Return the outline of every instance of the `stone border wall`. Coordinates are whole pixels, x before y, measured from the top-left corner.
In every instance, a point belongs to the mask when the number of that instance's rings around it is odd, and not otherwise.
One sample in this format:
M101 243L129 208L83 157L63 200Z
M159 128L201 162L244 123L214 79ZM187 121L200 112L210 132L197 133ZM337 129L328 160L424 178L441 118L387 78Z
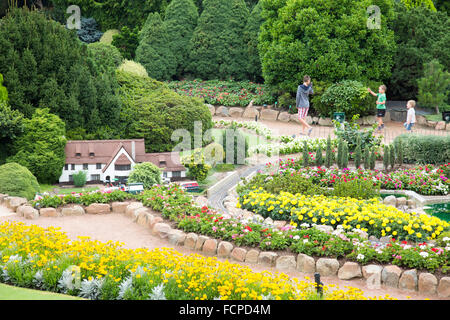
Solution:
M450 276L442 277L439 281L434 274L426 272L419 272L415 269L406 270L394 265L387 265L383 266L374 264L362 266L355 262L345 262L342 266L336 258L316 258L303 254L280 255L272 251L262 251L255 249L248 250L234 245L230 242L216 239L194 233L186 233L182 230L174 229L159 216L140 202L114 202L110 204L92 204L84 208L79 205L73 205L56 209L52 208L43 208L38 210L28 205L27 199L0 195L0 205L4 205L26 219L36 219L40 217L53 217L92 214L105 214L116 213L123 214L133 219L133 222L150 229L152 235L156 236L176 246L183 246L189 249L198 251L205 256L213 256L238 262L244 262L252 264L257 264L268 267L273 267L279 272L292 271L297 271L309 274L317 272L324 276L337 276L340 280L365 279L369 288L374 289L381 289L381 285L400 289L405 291L418 292L422 294L437 295L444 298L450 298Z
M271 121L292 122L299 123L298 114L289 114L288 112L267 108L260 106L255 106L251 103L246 107L236 107L216 106L209 104L207 105L211 112L212 116L229 117L235 119L245 118L254 119L258 115L258 119ZM443 130L450 131L450 123L446 123L443 121L435 122L437 121L428 121L423 115L416 115L416 119L418 124L437 130ZM332 120L329 118L312 117L308 116L305 121L309 124L315 124L321 126L333 126ZM359 125L368 125L370 126L378 122L375 116L367 116L361 118L356 121ZM391 121L390 111L386 112L385 122Z

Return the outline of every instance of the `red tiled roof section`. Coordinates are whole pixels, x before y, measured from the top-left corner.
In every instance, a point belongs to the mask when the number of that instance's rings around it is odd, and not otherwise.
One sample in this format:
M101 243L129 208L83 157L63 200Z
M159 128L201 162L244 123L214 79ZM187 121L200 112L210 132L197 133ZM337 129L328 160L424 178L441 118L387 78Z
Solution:
M167 152L163 153L154 153L136 156L136 162L150 162L163 169L163 171L185 171L186 169L180 162L180 157L178 152Z
M66 164L85 164L83 163L92 164L99 163L106 164L110 162L120 149L119 145L122 144L129 155L132 156L132 142L135 141L135 156L137 157L145 154L145 144L144 139L138 139L136 140L91 140L87 141L83 140L77 141L68 141L65 148L66 160ZM81 153L81 157L76 157L76 153ZM90 153L94 153L94 157L89 156Z
M66 160L66 164L90 164L101 163L107 165L102 169L105 170L109 166L119 151L123 147L131 158L134 154L136 163L146 162L150 162L161 168L165 171L186 171L185 167L180 162L180 157L178 152L150 153L145 153L145 139L137 139L135 140L90 140L68 141L65 148ZM125 155L121 155L115 164L131 164L130 160ZM76 153L81 153L81 157L76 157ZM91 153L95 153L93 157L89 157ZM133 151L133 141L134 143L134 153Z

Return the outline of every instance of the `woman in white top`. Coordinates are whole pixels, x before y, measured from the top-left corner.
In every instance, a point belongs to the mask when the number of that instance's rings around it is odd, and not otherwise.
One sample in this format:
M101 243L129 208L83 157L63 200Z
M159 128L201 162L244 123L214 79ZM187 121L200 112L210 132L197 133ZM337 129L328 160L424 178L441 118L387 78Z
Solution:
M410 100L409 102L408 100L407 107L408 110L407 115L407 120L404 124L405 127L408 132L410 132L416 121L415 111L414 107L415 108L416 103L414 100Z

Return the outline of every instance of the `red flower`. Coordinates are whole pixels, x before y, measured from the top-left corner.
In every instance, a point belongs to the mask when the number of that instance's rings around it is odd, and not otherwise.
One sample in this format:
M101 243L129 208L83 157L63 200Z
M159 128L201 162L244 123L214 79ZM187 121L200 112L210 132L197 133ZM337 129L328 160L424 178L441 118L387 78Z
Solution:
M253 230L248 226L247 226L244 228L251 232Z

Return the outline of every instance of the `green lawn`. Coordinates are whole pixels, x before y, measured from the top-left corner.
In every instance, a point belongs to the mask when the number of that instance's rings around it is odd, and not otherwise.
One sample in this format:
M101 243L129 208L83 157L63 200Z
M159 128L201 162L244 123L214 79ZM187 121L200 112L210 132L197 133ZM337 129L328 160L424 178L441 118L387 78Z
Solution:
M97 187L90 187L72 188L62 188L56 185L40 184L40 193L49 192L47 193L52 193L55 188L59 190L57 194L69 194L73 192L79 193L82 192L87 192L94 191L100 189Z
M84 300L84 299L77 297L49 292L36 290L28 289L2 284L0 284L0 300Z

